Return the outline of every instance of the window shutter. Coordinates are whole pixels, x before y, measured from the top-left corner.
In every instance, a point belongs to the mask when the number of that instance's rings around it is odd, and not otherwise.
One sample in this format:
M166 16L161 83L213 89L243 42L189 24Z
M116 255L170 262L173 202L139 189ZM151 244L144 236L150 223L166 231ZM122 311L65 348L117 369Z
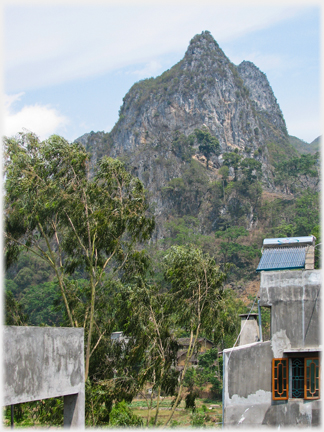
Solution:
M274 358L272 361L272 400L288 400L288 358Z
M305 370L304 375L304 399L318 399L320 396L320 378L319 361L319 357L313 358L305 358L305 362L304 366Z

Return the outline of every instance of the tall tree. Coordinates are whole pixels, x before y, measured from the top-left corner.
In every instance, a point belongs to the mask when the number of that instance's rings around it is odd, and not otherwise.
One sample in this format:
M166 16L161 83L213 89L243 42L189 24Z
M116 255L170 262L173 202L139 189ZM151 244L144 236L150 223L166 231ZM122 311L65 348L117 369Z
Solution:
M153 424L156 425L159 411L162 390L165 394L174 394L178 379L178 372L172 368L176 360L178 346L175 337L172 318L167 306L167 295L156 286L146 283L139 285L128 285L123 287L117 296L118 308L118 320L125 335L130 336L123 354L117 362L119 368L120 379L133 379L137 384L138 391L144 390L144 396L147 401L148 411L147 426L150 422L153 399L153 392L157 393L156 408ZM148 399L145 393L145 386L148 382L151 386L152 392Z
M190 335L190 340L184 366L179 379L179 387L177 396L166 425L168 424L172 417L182 392L184 378L191 358L195 351L198 339L202 331L211 337L216 326L219 313L223 296L223 283L226 277L226 273L221 271L218 266L216 266L214 258L191 246L172 246L165 257L166 270L165 275L166 279L171 283L170 296L170 308L174 310L174 315L175 323L186 330Z
M149 237L154 227L154 221L145 215L147 207L143 185L139 180L131 176L124 168L122 162L105 157L98 162L95 176L91 178L88 155L81 144L76 143L70 144L61 137L54 135L42 143L34 134L21 134L18 139L5 139L5 173L6 177L5 216L6 250L7 267L11 264L23 249L34 253L49 263L55 272L71 326L84 326L87 333L85 368L85 377L88 377L90 356L102 338L103 333L99 332L98 340L93 345L92 340L95 318L96 290L102 285L108 265L112 270L123 265L137 242L143 241ZM85 292L84 316L81 323L74 312L75 299L67 276L72 275L80 267L86 272L89 287Z

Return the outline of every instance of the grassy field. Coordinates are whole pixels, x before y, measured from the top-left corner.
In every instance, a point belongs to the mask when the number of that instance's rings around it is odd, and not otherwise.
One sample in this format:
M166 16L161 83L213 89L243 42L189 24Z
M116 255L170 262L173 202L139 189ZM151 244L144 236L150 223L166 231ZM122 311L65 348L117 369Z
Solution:
M185 401L183 400L176 409L172 419L168 425L168 428L180 428L203 427L222 428L222 402L206 399L196 398L196 408L194 413L189 409L185 409ZM143 419L143 427L146 427L148 411L146 401L143 399L134 399L130 406L134 414L135 414ZM158 414L157 428L162 428L170 414L171 397L165 397L160 403L159 416ZM20 429L25 428L40 429L38 428L55 429L62 429L62 426L56 426L42 425L37 421L35 421L31 418L27 418L19 423L15 422L14 427ZM3 416L2 427L6 429L10 427L10 419L4 417L4 409L3 411ZM150 412L150 418L155 419L155 413L156 399L153 402L153 408ZM110 426L102 426L99 428L106 428Z
M185 401L182 401L176 409L172 419L168 426L174 428L184 428L191 427L194 421L199 422L201 427L203 425L207 427L221 427L222 417L222 402L205 399L198 399L196 401L196 407L194 415L191 410L185 408ZM134 413L135 414L142 417L144 425L146 425L148 411L146 402L142 399L134 399L130 406ZM170 414L170 406L172 398L165 398L161 401L160 406L157 424L157 427L164 425ZM153 408L150 413L151 418L155 418L155 409ZM156 405L153 401L153 407Z

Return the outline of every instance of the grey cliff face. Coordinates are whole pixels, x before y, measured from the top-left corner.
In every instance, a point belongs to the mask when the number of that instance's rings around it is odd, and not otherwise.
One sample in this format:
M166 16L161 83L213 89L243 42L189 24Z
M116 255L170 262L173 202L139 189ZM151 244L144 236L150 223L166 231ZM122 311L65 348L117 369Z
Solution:
M122 152L132 152L137 148L158 136L161 130L167 138L176 130L188 136L196 128L201 128L204 124L219 141L223 152L232 151L236 148L244 152L251 152L271 141L275 131L276 139L288 140L288 135L282 114L265 75L250 62L244 62L238 67L231 63L208 32L204 32L192 39L183 60L157 78L145 80L134 85L125 97L120 112L120 118L110 135L115 144L115 154Z
M243 81L244 85L248 88L251 101L256 110L266 116L274 127L279 128L285 136L288 135L283 115L275 97L265 74L258 69L252 62L247 61L243 61L237 68L239 74Z
M173 142L176 133L188 136L197 128L207 127L210 133L219 140L220 148L220 155L210 157L210 169L204 174L211 180L217 179L217 171L222 164L222 155L227 152L237 151L244 157L253 157L262 164L264 186L270 189L274 189L271 171L271 145L279 146L284 152L289 140L283 116L266 76L253 63L244 61L237 67L228 59L209 32L203 32L192 39L183 59L178 63L158 77L136 82L125 96L119 114L119 120L108 135L101 132L88 134L80 138L92 152L94 160L103 154L118 157L125 161L131 172L142 180L149 193L149 202L153 205L158 227L157 238L164 237L160 230L159 219L164 220L172 210L172 203L164 197L162 191L172 179L182 178L189 164L174 151ZM204 157L199 152L198 145L194 145L191 156L204 167ZM194 214L197 218L204 217L201 209Z

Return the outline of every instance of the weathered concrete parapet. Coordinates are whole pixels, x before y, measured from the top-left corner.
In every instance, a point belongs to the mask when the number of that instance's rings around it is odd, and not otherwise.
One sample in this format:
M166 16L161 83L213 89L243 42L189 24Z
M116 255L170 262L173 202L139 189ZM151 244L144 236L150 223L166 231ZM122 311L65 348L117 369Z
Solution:
M4 363L3 396L3 404L8 405L49 398L64 396L64 426L84 428L85 389L84 378L84 330L73 328L33 327L4 326L3 333L3 359Z
M260 305L271 307L271 334L273 339L278 334L284 332L290 347L311 347L321 345L320 331L321 303L320 297L321 281L321 270L289 270L285 271L275 271L261 272L260 297Z
M245 427L253 427L260 426L268 409L271 404L271 362L272 358L271 341L259 342L224 350L223 352L224 370L223 384L224 424L228 427L238 426Z

